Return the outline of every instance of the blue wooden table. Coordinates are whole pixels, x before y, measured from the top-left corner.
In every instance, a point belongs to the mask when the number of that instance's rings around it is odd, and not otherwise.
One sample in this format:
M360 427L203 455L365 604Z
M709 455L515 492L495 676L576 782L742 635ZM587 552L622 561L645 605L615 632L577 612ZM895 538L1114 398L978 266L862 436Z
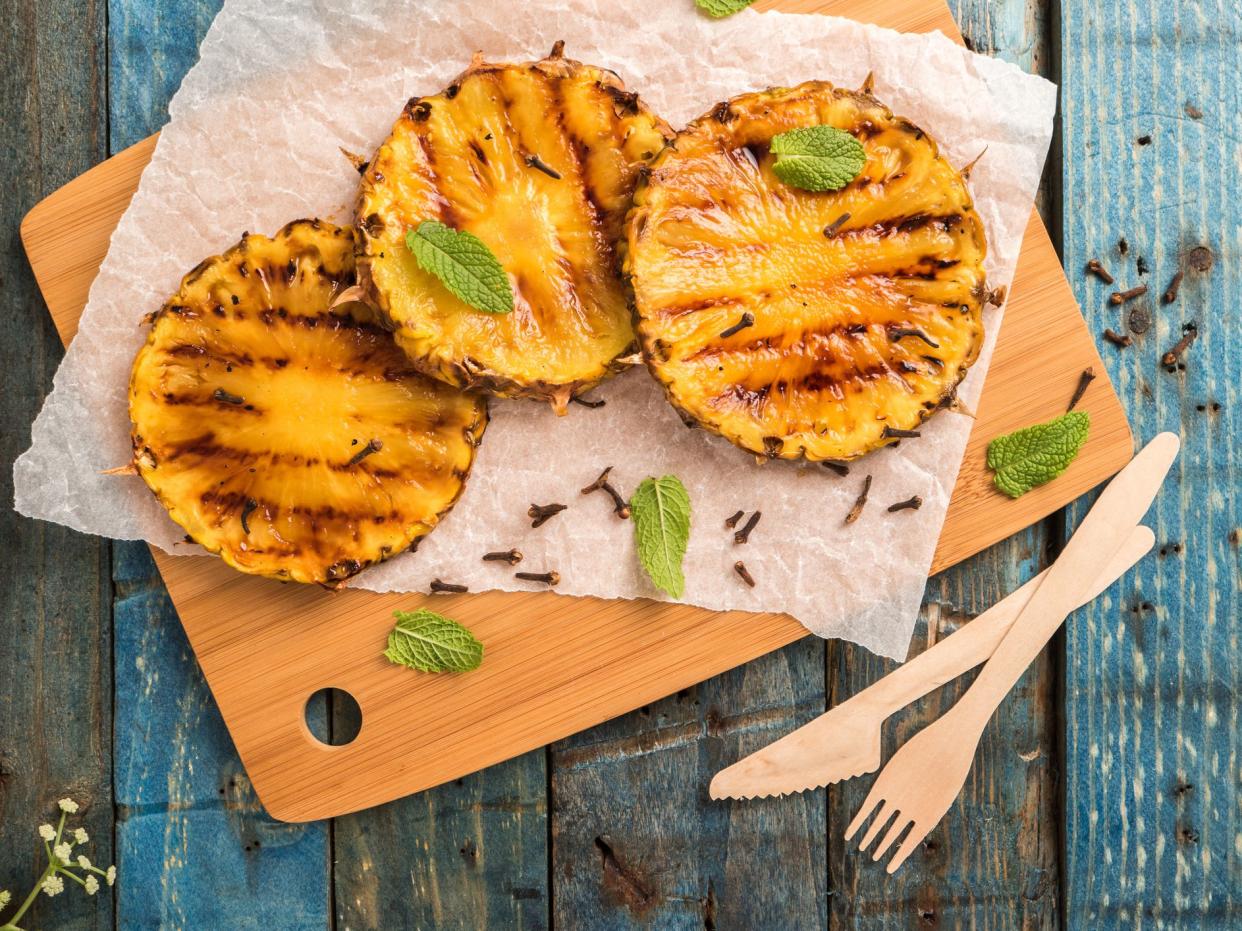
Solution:
M1242 12L1235 1L951 0L971 47L1048 76L1061 85L1061 120L1040 202L1093 331L1127 332L1133 307L1147 312L1130 347L1102 349L1140 440L1170 428L1187 447L1152 517L1159 551L1097 603L1077 613L1021 683L990 729L960 803L897 877L845 851L839 834L869 784L865 779L783 800L721 805L705 798L709 774L879 676L890 666L846 645L808 639L631 715L433 791L333 822L293 827L269 821L258 805L144 548L110 543L0 512L7 571L0 598L0 888L27 888L36 875L34 824L66 793L83 800L97 861L114 857L122 872L116 898L69 893L37 904L25 927L346 928L736 928L895 927L1242 928L1242 649L1239 645L1242 472L1242 133ZM40 198L98 161L155 131L219 3L205 0L7 0L0 44L0 136L4 144L0 271L0 499L11 501L10 471L62 353L17 243L18 220ZM943 636L1043 567L1085 508L1085 501L931 581L914 651ZM1150 294L1120 311L1082 269L1089 258L1100 258L1126 287L1146 283ZM889 722L890 749L961 694L957 683ZM1188 269L1175 302L1157 298L1198 245L1210 248L1211 269ZM1199 337L1171 372L1160 358L1192 322Z

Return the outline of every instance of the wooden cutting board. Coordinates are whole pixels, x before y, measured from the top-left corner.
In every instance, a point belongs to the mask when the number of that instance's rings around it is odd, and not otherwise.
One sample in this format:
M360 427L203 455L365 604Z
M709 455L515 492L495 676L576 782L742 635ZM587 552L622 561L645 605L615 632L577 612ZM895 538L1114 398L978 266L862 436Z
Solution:
M332 592L244 576L213 558L170 557L156 550L154 557L259 798L274 819L302 821L344 814L433 786L527 751L677 691L805 636L805 630L787 615L717 612L682 605L558 596L552 593L488 593L458 596L380 595L357 591ZM937 572L1024 528L1114 474L1133 454L1129 428L1041 220L1033 213L975 426L932 566ZM90 287L155 144L153 136L106 161L36 205L21 225L24 245L56 326L66 343L72 339ZM1090 366L1098 375L1080 406L1092 415L1091 439L1065 476L1015 502L995 493L983 465L985 445L992 436L1061 414L1082 370ZM389 664L381 655L395 610L429 602L469 626L487 647L482 669L462 676L420 674ZM764 0L759 7L830 13L909 32L941 31L961 41L944 0ZM305 723L304 708L310 694L326 686L344 689L355 697L362 710L362 728L354 742L338 748L318 742Z

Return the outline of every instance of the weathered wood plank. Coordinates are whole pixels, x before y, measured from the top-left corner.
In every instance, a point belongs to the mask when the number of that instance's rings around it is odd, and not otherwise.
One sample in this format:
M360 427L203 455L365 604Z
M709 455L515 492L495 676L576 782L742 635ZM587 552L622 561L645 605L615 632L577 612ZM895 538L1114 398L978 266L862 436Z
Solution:
M107 543L17 516L12 510L12 462L29 443L29 429L63 352L17 241L20 218L39 199L101 159L105 153L104 13L96 3L50 4L21 0L3 4L4 31L0 35L0 124L4 158L0 162L0 227L5 233L0 256L0 283L5 299L0 321L0 423L0 545L5 557L4 585L0 585L0 684L0 886L23 898L42 867L43 854L34 828L44 820L54 821L55 800L68 794L86 805L79 818L92 837L88 855L106 863L112 859L110 599ZM89 898L72 887L54 901L41 897L22 921L24 927L111 928L112 904L108 895Z
M115 618L115 761L118 859L123 875L117 906L118 923L126 927L206 927L322 929L329 925L329 831L327 825L284 825L269 820L258 804L145 546L118 543L114 548ZM109 67L110 147L114 152L151 133L165 121L167 101L196 57L198 42L219 5L218 0L149 3L144 0L113 0L109 13Z
M841 835L871 786L871 776L829 788L829 852L832 926L874 928L925 926L982 928L1057 927L1058 879L1056 704L1052 663L1046 650L990 725L961 798L919 851L895 877L842 843ZM1049 524L1032 528L931 579L911 655L956 629L1042 568ZM1050 48L1047 4L1041 0L949 0L968 45L979 52L1005 58L1030 71L1047 74ZM896 666L845 643L830 645L829 670L834 696L849 696ZM894 717L885 728L885 756L950 706L974 678L969 676ZM1049 213L1045 187L1040 204L1051 230L1057 225Z
M1242 525L1238 499L1242 483L1242 364L1236 347L1242 334L1242 241L1242 142L1236 123L1242 108L1242 8L1233 2L1149 4L1113 1L1099 4L1064 4L1061 26L1064 125L1065 261L1074 273L1092 256L1105 261L1123 288L1146 283L1152 292L1123 312L1107 303L1108 286L1076 274L1071 276L1094 330L1123 329L1132 306L1151 314L1152 326L1125 351L1106 346L1105 358L1140 440L1166 429L1181 433L1185 451L1149 517L1165 555L1147 559L1121 589L1077 614L1067 626L1065 676L1066 810L1065 891L1067 926L1098 928L1221 928L1242 926L1242 760L1239 755L1242 672L1239 661L1240 547L1229 539ZM1190 249L1202 243L1212 248L1216 260L1208 273L1188 271L1175 303L1156 302ZM1166 372L1159 362L1189 321L1199 324L1199 338L1185 355L1185 371ZM1116 246L1121 236L1129 242L1126 256Z

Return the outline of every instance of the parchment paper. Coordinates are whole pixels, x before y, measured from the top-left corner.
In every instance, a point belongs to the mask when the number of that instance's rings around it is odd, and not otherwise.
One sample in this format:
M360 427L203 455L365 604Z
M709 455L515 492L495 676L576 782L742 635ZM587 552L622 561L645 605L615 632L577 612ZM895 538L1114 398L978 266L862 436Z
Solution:
M493 60L537 59L564 38L568 56L614 69L676 128L736 93L815 78L855 87L873 70L876 95L935 135L952 163L961 166L989 147L969 181L988 233L990 286L1009 284L1052 130L1055 86L1005 63L966 52L941 35L907 36L826 16L745 12L724 21L708 20L687 0L623 3L589 0L502 4L489 0L316 0L228 0L204 39L200 57L170 105L171 120L116 232L75 338L33 431L33 446L15 464L16 508L22 513L113 538L145 539L171 552L188 553L182 535L139 479L98 474L130 460L126 388L131 359L144 338L141 317L159 306L200 259L230 247L245 229L273 233L288 220L313 214L347 222L358 178L337 147L368 154L381 142L408 97L436 92L464 68L476 48ZM819 467L755 462L751 456L680 422L641 367L602 387L607 406L594 411L574 405L562 420L539 404L498 401L463 500L418 550L363 573L354 584L377 590L423 590L435 576L481 589L529 589L502 564L480 562L483 551L517 546L527 556L520 569L559 571L561 593L619 597L660 597L636 566L631 523L614 518L605 497L577 493L607 464L626 495L645 475L677 474L690 491L694 510L684 600L707 608L787 611L818 635L850 639L886 656L904 658L971 421L961 414L941 413L924 428L922 438L870 455L842 479ZM978 398L1001 316L989 312L987 346L960 394L968 406ZM737 508L764 512L748 544L736 547L722 521ZM525 515L528 505L556 500L571 507L535 531ZM842 523L867 474L874 476L870 503L856 525ZM886 505L918 493L923 509L889 514ZM759 584L748 590L731 570L742 557Z

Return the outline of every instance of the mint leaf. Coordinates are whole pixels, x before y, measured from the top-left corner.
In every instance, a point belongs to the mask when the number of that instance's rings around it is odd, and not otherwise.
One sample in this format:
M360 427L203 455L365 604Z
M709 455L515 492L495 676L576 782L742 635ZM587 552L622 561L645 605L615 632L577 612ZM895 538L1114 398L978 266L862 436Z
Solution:
M715 18L723 18L739 12L752 4L755 0L695 0L697 7Z
M514 297L508 278L496 257L478 237L468 231L454 230L437 221L427 220L406 235L406 244L422 268L435 276L458 298L473 308L493 314L508 314L514 309Z
M687 547L690 529L690 498L685 488L677 476L667 475L661 478L646 478L636 489L631 499L630 504L639 561L656 586L674 598L680 598L684 592L684 579L682 563Z
M986 465L995 472L994 481L997 488L1012 498L1017 498L1033 488L1046 483L1063 473L1078 454L1089 432L1090 417L1086 411L1071 411L1049 422L1022 429L993 439L988 446Z
M849 133L831 126L821 125L794 129L778 135L771 140L770 151L778 156L772 171L787 185L811 191L821 192L838 190L856 178L865 164L865 152L860 142Z
M425 672L464 672L478 668L482 661L483 645L460 623L427 609L421 609L411 612L395 611L396 625L389 635L387 648L383 655L392 662Z

